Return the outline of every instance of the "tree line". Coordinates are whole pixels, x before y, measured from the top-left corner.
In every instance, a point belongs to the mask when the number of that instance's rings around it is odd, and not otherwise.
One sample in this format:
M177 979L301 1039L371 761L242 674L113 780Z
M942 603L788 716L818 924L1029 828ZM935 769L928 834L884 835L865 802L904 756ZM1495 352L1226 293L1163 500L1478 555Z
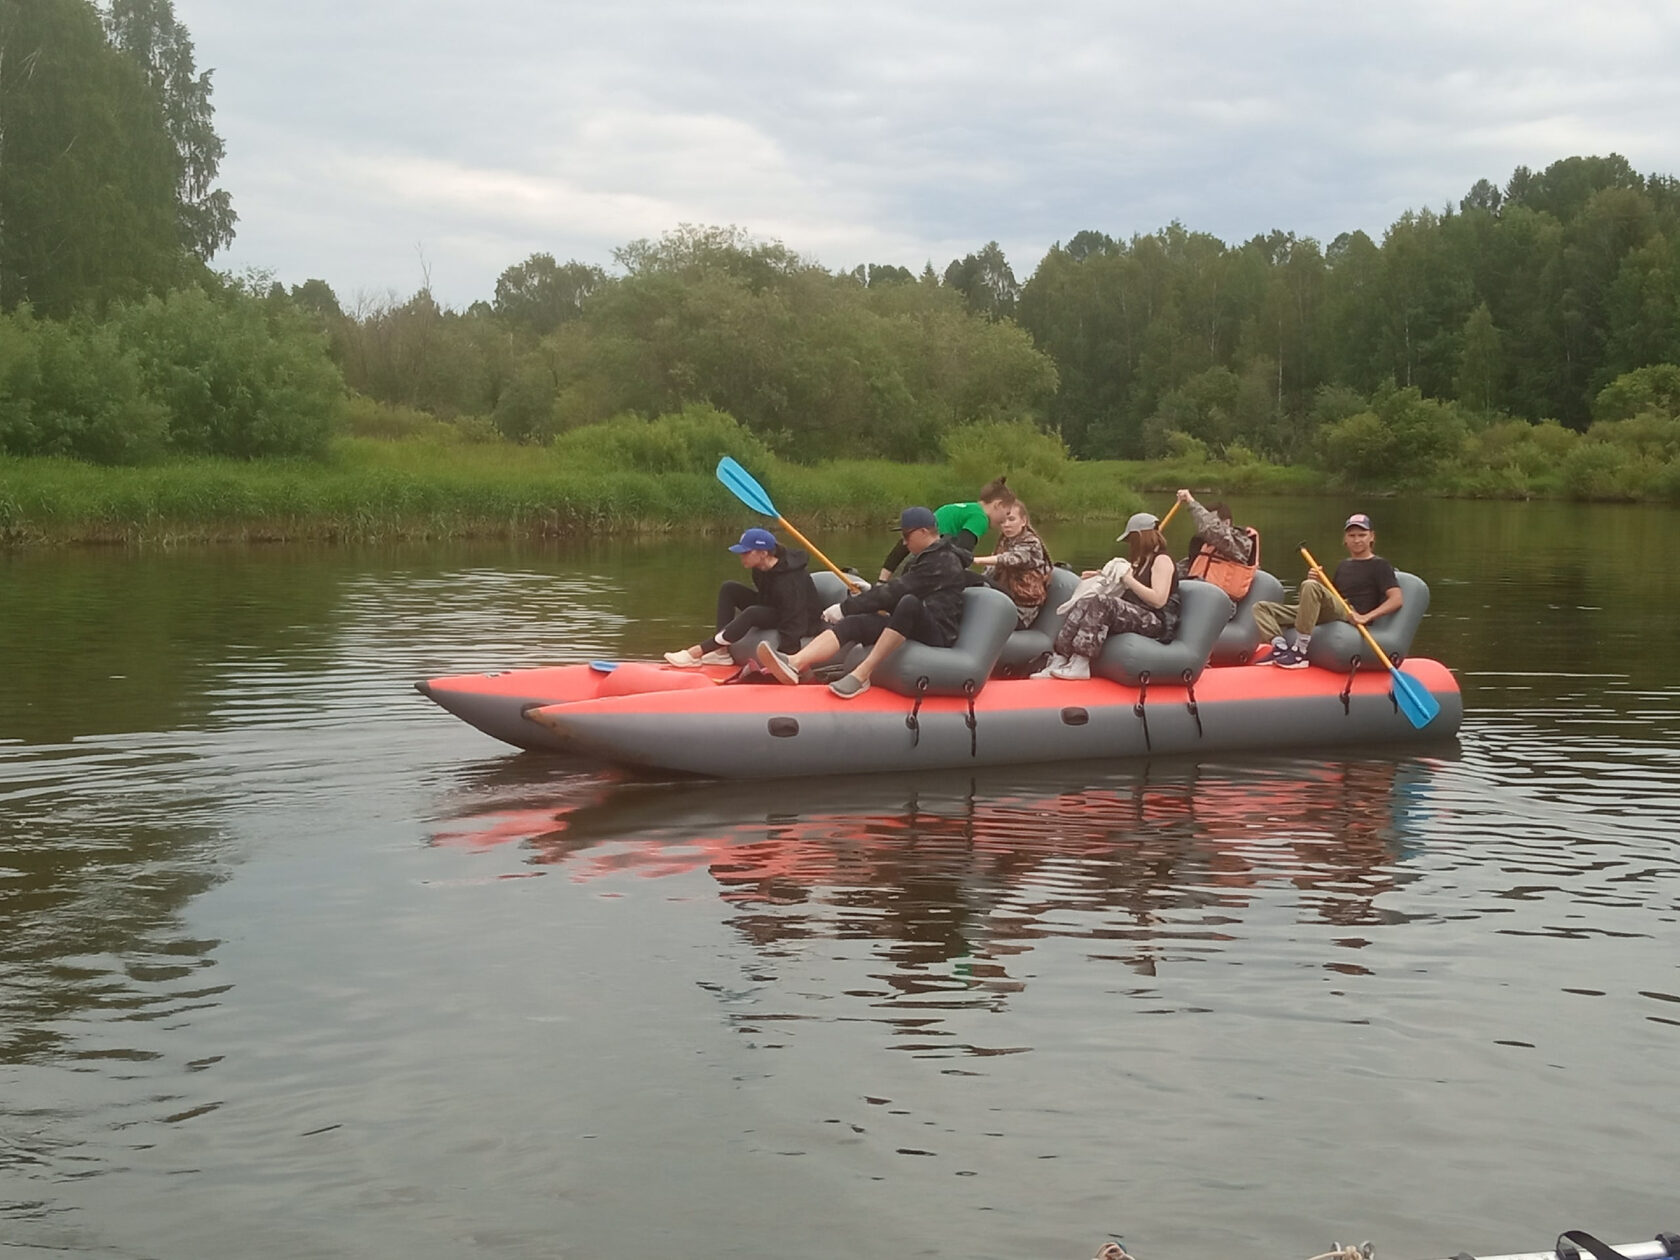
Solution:
M1657 423L1676 419L1664 366L1680 364L1680 180L1637 172L1622 156L1575 156L1473 186L1456 204L1405 213L1377 239L1355 230L1327 243L1279 230L1234 245L1177 223L1124 238L1088 228L1051 247L1022 282L995 241L937 270L878 263L833 271L737 228L687 226L616 249L610 269L541 252L506 268L484 300L449 310L426 287L409 297L340 297L320 278L285 288L266 277L220 277L208 264L232 239L237 216L215 181L223 144L214 131L210 74L196 69L191 39L166 0L7 0L0 8L0 451L134 462L167 453L320 454L344 415L355 432L549 444L586 427L709 407L736 419L777 456L806 462L841 456L936 459L949 433L976 423L1036 424L1077 457L1306 461L1367 482L1429 477L1473 453L1506 470L1582 458L1571 439L1635 418L1604 398L1639 396ZM1639 457L1664 464L1680 457L1653 428Z

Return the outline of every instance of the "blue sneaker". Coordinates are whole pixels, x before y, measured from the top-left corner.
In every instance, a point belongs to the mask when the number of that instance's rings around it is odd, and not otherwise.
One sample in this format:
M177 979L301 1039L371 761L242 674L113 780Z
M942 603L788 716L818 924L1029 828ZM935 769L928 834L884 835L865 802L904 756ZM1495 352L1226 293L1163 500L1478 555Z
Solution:
M1299 669L1307 667L1309 662L1305 653L1293 646L1287 646L1275 650L1268 659L1271 664L1280 668L1289 669Z

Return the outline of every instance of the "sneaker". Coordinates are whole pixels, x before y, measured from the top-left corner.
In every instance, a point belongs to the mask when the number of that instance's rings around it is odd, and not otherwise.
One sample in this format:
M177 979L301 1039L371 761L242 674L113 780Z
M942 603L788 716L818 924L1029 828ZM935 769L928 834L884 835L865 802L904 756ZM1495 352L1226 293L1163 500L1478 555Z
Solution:
M1299 669L1304 668L1309 664L1306 654L1291 646L1275 650L1269 659L1270 664L1280 668L1289 669Z
M853 674L849 673L829 684L828 689L837 696L843 699L852 699L862 694L870 688L870 681L859 679Z
M1076 655L1066 659L1064 663L1051 671L1051 677L1066 680L1088 680L1091 676L1091 660L1087 657Z
M785 685L796 685L799 680L798 672L787 656L773 648L769 642L760 642L756 650L757 661L773 677Z
M691 668L700 666L703 662L703 657L695 653L690 649L687 648L662 654L667 665L680 668Z
M731 666L735 664L733 657L728 649L721 647L705 653L699 658L699 664L703 666Z
M1052 653L1044 667L1028 676L1035 679L1050 678L1056 676L1055 671L1068 663L1068 658L1057 653Z

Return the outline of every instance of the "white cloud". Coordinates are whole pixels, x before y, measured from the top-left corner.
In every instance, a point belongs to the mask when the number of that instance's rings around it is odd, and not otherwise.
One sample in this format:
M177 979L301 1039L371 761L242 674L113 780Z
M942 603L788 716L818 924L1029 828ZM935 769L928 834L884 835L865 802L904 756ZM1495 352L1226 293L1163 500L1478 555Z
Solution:
M1351 5L1305 0L1260 6L1203 0L1169 9L1097 3L805 3L553 3L548 0L299 0L283 8L219 0L176 0L204 66L216 66L218 123L229 145L222 173L242 218L231 262L271 265L289 282L319 274L339 287L412 288L423 243L440 297L460 305L490 293L499 270L537 250L606 263L614 246L686 223L735 223L839 267L862 261L944 262L995 237L1025 275L1050 243L1090 226L1122 236L1177 220L1235 241L1276 226L1327 239L1348 228L1380 233L1404 207L1454 202L1473 182L1576 153L1622 151L1640 170L1680 171L1680 84L1670 70L1680 46L1680 8L1653 0L1592 6L1514 2Z

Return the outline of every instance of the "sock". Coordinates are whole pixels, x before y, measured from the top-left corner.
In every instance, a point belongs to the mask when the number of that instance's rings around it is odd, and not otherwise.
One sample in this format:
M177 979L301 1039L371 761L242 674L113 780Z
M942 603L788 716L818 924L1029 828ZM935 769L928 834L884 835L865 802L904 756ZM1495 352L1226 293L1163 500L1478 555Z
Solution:
M1295 650L1303 655L1307 652L1310 642L1310 634L1297 632L1295 644Z

